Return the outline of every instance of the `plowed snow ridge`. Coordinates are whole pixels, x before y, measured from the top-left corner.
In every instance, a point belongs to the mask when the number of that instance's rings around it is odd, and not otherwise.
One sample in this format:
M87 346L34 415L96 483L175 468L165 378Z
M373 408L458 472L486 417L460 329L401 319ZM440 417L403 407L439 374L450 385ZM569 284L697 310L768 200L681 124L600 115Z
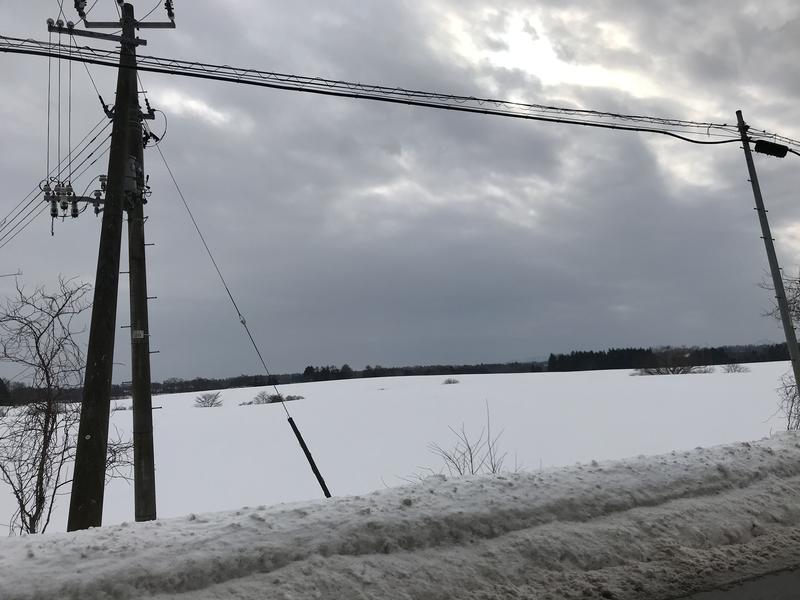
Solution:
M0 597L6 600L140 598L530 598L549 593L551 598L670 598L724 581L788 566L800 553L800 436L788 432L762 441L530 473L455 479L434 476L419 483L365 495L308 503L251 508L141 524L126 524L70 534L8 539L0 541Z

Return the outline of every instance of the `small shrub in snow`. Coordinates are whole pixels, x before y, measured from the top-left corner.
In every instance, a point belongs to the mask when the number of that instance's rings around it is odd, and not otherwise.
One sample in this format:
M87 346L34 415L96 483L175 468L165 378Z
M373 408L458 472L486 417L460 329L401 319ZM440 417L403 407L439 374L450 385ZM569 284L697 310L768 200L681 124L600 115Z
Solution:
M267 404L271 402L269 394L265 391L261 391L252 399L252 404L256 405L263 404Z
M487 404L486 417L486 424L476 436L468 433L463 425L457 430L451 427L450 430L455 437L453 445L445 447L435 443L429 444L429 450L442 460L443 466L450 476L478 475L483 474L498 474L506 472L518 472L522 470L521 466L515 463L514 469L508 470L504 465L508 454L500 450L499 443L503 430L496 434L492 433L489 409ZM429 474L438 474L432 469L422 469ZM416 477L419 481L425 478L424 474L418 473Z
M200 395L196 397L194 407L218 407L222 406L223 402L220 398L221 392L214 392L212 393L205 393Z
M453 378L448 378L443 381L443 385L448 385L457 384L461 382L457 379Z
M714 372L714 366L661 366L659 367L653 367L636 369L632 374L635 375L665 375L688 374L706 374Z
M262 390L250 401L246 401L239 404L239 406L246 406L267 404L280 402L283 401L289 401L303 399L305 398L303 396L293 395L282 396L281 394L270 394Z
M723 366L723 373L745 373L750 372L749 368L743 365L737 364L728 364Z

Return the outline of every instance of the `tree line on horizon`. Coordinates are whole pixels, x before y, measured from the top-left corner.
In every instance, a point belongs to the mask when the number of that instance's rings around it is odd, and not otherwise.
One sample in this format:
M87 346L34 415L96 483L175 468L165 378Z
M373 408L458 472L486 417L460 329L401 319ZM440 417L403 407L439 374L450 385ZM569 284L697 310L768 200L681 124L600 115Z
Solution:
M757 345L722 346L718 347L679 347L639 348L614 348L602 351L574 351L567 354L550 354L547 364L547 371L559 372L593 370L628 369L645 369L680 366L693 367L789 360L788 350L785 344L762 344Z
M598 351L574 351L562 354L551 353L547 361L537 361L475 364L469 365L425 365L389 367L367 365L363 370L354 370L347 363L339 367L331 365L317 366L309 365L300 373L265 375L243 375L221 378L197 377L189 380L175 377L152 383L151 390L154 395L248 387L260 387L286 384L361 378L408 376L540 372L566 372L570 371L655 368L669 366L705 366L790 360L786 344L754 344L735 346L701 347L615 348ZM36 399L37 389L20 382L0 381L0 406L28 404ZM81 402L81 388L64 389L64 400L68 402ZM116 384L112 386L112 398L130 397L130 387Z

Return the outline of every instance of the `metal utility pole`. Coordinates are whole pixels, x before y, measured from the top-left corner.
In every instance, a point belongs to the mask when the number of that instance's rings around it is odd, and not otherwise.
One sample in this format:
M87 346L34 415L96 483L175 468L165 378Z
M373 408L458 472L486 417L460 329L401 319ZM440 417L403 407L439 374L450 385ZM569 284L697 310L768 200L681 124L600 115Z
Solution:
M103 213L86 368L67 530L71 531L101 526L106 470L107 447L119 273L122 222L126 183L133 175L130 147L139 125L136 71L136 48L134 11L131 4L125 3L122 7L121 25L122 29L121 46L108 173L108 185Z
M760 187L757 176L747 133L749 127L743 119L742 111L738 110L736 114L744 152L760 223L777 302L792 366L796 386L800 393L800 353L793 323L786 296L782 277L776 254Z
M130 289L132 394L133 400L134 482L135 508L135 521L155 520L156 516L156 504L153 439L149 333L144 221L143 206L145 199L145 185L143 167L143 147L142 128L139 124L136 139L132 141L135 146L137 189L143 191L136 196L128 212L129 275Z

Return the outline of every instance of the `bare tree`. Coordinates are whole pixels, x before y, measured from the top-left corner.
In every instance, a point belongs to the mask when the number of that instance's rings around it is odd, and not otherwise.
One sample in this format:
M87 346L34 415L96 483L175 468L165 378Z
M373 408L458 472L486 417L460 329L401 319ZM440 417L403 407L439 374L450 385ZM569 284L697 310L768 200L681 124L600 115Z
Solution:
M749 368L743 365L735 363L731 363L723 366L723 372L729 374L740 373L744 373L751 372Z
M223 402L220 398L221 392L214 392L212 393L205 393L200 395L196 397L194 407L218 407L222 406Z
M783 281L785 294L789 308L790 315L796 324L800 319L800 272L795 276L791 276L783 275ZM764 278L759 284L759 287L772 292L771 297L772 307L763 314L779 321L781 320L779 308L774 293L774 287L771 278L766 274Z
M787 420L787 430L800 430L800 400L793 373L787 372L781 376L777 390L779 398L779 405ZM795 325L800 321L800 273L796 276L783 276L784 289L791 319ZM774 287L771 281L766 278L759 284L761 288L772 291L772 306L770 310L766 311L765 315L780 321L781 317L778 305L774 295Z
M798 392L792 372L787 372L782 375L777 390L779 397L779 405L787 420L787 430L800 430L800 399L798 396Z
M75 339L78 329L80 315L91 306L88 299L89 285L60 277L56 292L49 293L41 286L28 293L17 283L15 297L8 298L0 310L0 359L25 368L29 374L35 394L33 401L11 409L0 420L0 481L11 487L17 509L10 519L9 528L12 533L43 533L49 524L59 491L71 482L70 470L74 455L80 408L78 401L83 371L83 354ZM108 464L111 475L123 474L122 469L130 463L130 444L117 440L110 442Z

